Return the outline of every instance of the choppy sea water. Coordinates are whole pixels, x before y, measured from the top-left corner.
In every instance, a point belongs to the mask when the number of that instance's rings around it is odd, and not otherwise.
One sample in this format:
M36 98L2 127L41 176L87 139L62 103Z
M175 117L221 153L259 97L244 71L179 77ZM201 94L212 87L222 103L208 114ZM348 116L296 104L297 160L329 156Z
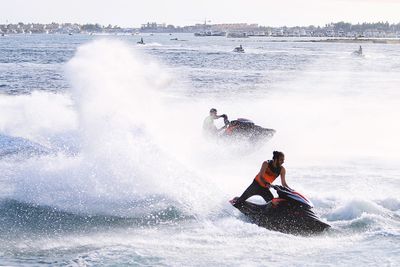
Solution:
M350 54L359 44L322 43L262 38L232 39L221 37L200 38L185 34L156 34L139 36L39 35L11 35L0 38L0 264L15 266L47 265L52 266L287 266L397 266L400 261L400 168L398 115L400 111L400 63L399 46L386 44L362 44L365 57L355 57ZM285 151L288 184L310 198L318 215L333 228L316 236L295 236L267 230L250 223L227 202L248 186L264 160L271 158L273 150ZM200 125L212 106L232 119L242 117L252 119L256 124L278 130L272 140L256 145L211 142L202 136ZM243 45L246 53L231 52L239 44ZM137 44L142 36L146 45Z

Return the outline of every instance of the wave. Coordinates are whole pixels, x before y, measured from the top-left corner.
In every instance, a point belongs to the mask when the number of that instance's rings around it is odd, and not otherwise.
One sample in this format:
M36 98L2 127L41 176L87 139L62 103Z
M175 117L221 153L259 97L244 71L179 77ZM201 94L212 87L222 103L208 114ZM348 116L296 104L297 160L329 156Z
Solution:
M385 208L394 212L399 211L400 209L400 201L394 198L388 198L378 201L378 204Z
M335 221L342 220L346 221L355 219L361 217L364 213L380 215L384 215L385 212L380 206L373 202L369 201L355 199L350 201L339 207L334 210L327 216L328 220Z
M20 235L24 235L28 233L49 235L66 233L71 232L87 232L96 231L113 228L140 227L152 226L162 224L175 224L181 221L193 219L194 218L183 213L173 205L169 205L159 209L155 209L150 212L140 214L136 212L136 216L119 216L103 215L99 214L95 215L88 215L63 211L55 207L26 203L11 199L7 199L0 202L0 235L3 237L14 238ZM138 203L132 203L133 206Z
M149 198L155 194L166 198L179 204L180 209L190 214L205 214L215 207L215 200L219 194L217 186L210 188L214 177L205 177L186 162L194 144L198 143L197 136L193 136L193 127L187 127L179 121L170 119L182 113L179 106L168 108L160 101L162 90L168 86L168 79L162 68L155 62L142 55L123 42L106 40L99 40L80 46L76 54L66 66L66 73L71 82L71 88L66 94L36 93L26 96L0 97L0 105L5 108L0 119L0 129L10 138L20 136L31 143L38 144L50 149L50 153L13 163L0 162L2 168L7 175L3 178L13 187L9 196L13 200L42 206L46 206L73 213L96 215L122 216L135 214L136 210L127 208L137 200ZM150 205L147 214L158 210L158 206ZM12 117L19 110L24 110L20 116Z
M30 141L24 138L18 137L14 137L6 135L0 134L0 159L11 157L29 157L48 154L50 151L50 149L35 142Z
M352 233L355 232L369 232L380 235L390 234L391 235L399 235L400 233L398 230L400 225L400 216L391 210L381 205L382 201L376 201L378 202L357 199L353 199L332 210L327 212L325 216L329 222L339 231L343 231ZM392 203L397 202L390 199L388 199L382 203Z
M145 46L150 47L159 47L163 46L163 44L155 42L152 42L143 44L138 44L136 45L140 47L141 46L147 47Z

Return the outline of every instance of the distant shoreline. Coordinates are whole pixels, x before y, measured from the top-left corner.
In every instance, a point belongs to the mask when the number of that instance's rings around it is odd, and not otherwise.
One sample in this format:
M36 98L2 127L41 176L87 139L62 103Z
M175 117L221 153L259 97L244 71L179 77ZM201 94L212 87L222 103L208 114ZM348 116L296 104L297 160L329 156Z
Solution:
M321 39L322 38L315 39L311 39L303 37L274 37L268 36L268 38L267 42L308 42L329 43L364 43L385 44L400 44L400 38L330 38L332 39L327 38ZM254 36L257 37L261 37L259 36Z
M320 42L339 43L368 43L387 44L400 44L400 39L390 39L384 38L380 39L376 38L353 38L349 39L345 38L336 38L335 39L331 39L311 40L302 40L300 41L307 42Z
M308 42L329 43L363 43L384 44L400 44L400 39L390 39L366 38L362 39L358 38L352 38L350 39L346 38L324 39L299 39L295 37L287 37L284 39L278 39L274 40L274 39L269 40L269 42Z

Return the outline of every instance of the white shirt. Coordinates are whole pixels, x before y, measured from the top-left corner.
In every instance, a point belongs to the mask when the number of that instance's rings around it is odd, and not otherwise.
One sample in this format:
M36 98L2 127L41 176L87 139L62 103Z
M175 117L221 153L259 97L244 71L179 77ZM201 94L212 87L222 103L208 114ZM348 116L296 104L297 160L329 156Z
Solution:
M205 118L203 124L203 131L208 134L216 134L218 131L217 127L214 124L214 118L211 116L209 116Z

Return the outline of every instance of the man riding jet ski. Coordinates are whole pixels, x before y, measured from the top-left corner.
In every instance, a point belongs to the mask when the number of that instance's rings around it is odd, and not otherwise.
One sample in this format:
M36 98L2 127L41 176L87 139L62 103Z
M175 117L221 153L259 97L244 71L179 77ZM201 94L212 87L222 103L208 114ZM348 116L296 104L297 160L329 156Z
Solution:
M362 57L363 55L364 57L363 52L361 45L360 45L358 50L352 52L352 55Z
M247 201L240 203L236 203L238 197L236 197L230 201L231 204L249 218L251 222L270 230L293 234L312 234L319 233L331 227L319 219L316 214L312 211L313 205L308 199L297 192L296 191L283 186L270 185L272 188L276 190L279 196L278 198L274 198L266 204L257 204Z
M203 125L203 131L206 136L211 136L223 138L235 139L242 140L246 140L251 142L255 142L267 137L272 137L276 131L273 129L264 128L260 126L256 125L251 121L247 119L240 118L232 121L229 121L226 114L221 115L217 115L217 111L215 108L211 108L209 116L205 118ZM224 121L224 126L219 129L214 125L214 120L218 119L223 117Z
M245 52L242 46L243 45L239 45L239 47L235 47L233 51L234 52L240 53L244 53Z
M227 126L227 125L229 122L227 118L227 115L223 114L224 115L217 115L217 111L215 108L211 108L209 112L209 116L208 116L204 119L203 126L203 132L205 135L212 136L216 136L220 134ZM225 126L219 129L215 126L214 121L215 120L220 118L224 118L224 122Z

